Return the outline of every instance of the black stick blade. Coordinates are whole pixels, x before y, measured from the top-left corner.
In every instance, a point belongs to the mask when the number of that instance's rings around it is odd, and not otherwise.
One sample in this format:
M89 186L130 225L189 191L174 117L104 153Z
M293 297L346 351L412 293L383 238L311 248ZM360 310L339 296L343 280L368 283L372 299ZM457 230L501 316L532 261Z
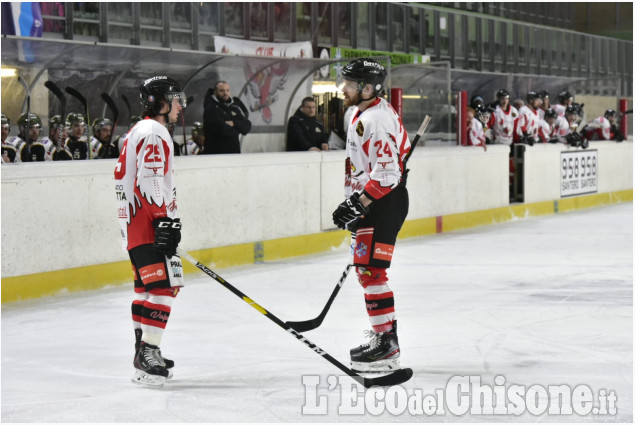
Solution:
M398 385L408 381L413 375L413 370L409 368L404 368L384 376L373 378L364 378L363 385L368 388L375 386L389 386Z
M113 123L117 123L118 122L118 118L119 112L117 107L114 101L107 93L103 92L102 94L101 92L101 97L107 105L113 115Z
M288 321L287 320L286 324L297 332L301 333L315 329L320 326L323 320L323 317L317 317L317 318L305 321L296 322Z
M49 80L44 83L45 87L51 91L60 101L63 105L67 104L66 103L66 97L60 88L56 84Z
M130 103L126 95L124 94L122 94L121 97L125 104L127 108L128 114L129 117L131 114L131 108Z
M65 91L80 101L84 107L85 110L87 110L87 103L86 99L82 94L72 87L67 87L66 86Z

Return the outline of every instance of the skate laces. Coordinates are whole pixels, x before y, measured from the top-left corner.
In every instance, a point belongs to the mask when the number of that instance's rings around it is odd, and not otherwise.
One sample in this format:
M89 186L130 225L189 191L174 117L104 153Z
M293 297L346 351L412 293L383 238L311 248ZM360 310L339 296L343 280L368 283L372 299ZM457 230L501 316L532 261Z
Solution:
M146 347L144 351L143 356L147 363L151 366L158 366L165 367L165 364L161 356L160 350L157 348L150 348Z
M382 333L377 333L371 330L369 331L365 331L370 338L371 339L367 342L369 343L364 344L364 350L365 352L370 351L374 349L379 346Z

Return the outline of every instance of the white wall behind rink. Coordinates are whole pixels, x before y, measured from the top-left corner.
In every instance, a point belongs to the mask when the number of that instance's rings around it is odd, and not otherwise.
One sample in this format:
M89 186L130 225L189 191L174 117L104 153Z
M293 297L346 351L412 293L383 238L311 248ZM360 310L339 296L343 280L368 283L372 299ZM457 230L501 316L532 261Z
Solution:
M177 206L183 223L182 247L187 250L202 249L316 233L333 229L331 213L343 199L344 167L344 151L331 152L263 153L212 156L176 157ZM129 257L121 247L113 173L116 160L6 164L2 166L2 277L8 277L124 260ZM485 153L481 147L418 147L409 163L410 219L508 206L508 146L490 145ZM603 182L602 191L632 188L632 143L610 144L613 158L629 171L602 178L616 182Z

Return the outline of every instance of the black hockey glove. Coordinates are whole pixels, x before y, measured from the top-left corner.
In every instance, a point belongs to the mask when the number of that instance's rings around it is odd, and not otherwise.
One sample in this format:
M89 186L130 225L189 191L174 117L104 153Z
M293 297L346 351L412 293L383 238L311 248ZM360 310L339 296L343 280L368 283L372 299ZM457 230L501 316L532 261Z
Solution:
M351 197L342 202L333 213L333 222L341 229L348 230L352 232L356 230L358 222L368 213L368 208L364 207L359 199L360 195L359 193L354 193Z
M521 139L521 143L526 144L530 146L533 146L535 142L535 140L530 136L524 133Z
M583 149L587 149L589 146L589 141L585 138L583 138L580 144L580 145L582 148Z
M625 139L624 135L620 132L619 128L615 125L612 125L611 127L611 131L613 134L614 140L617 142L621 142L625 140Z
M155 230L155 237L153 245L154 249L162 253L168 257L171 257L175 255L179 243L181 239L181 224L178 218L174 219L167 217L161 217L153 220L153 226Z
M576 147L580 147L582 144L583 139L581 135L579 133L573 132L574 133L570 133L565 136L567 143L571 146Z
M557 138L552 138L548 140L548 143L559 143L560 140Z

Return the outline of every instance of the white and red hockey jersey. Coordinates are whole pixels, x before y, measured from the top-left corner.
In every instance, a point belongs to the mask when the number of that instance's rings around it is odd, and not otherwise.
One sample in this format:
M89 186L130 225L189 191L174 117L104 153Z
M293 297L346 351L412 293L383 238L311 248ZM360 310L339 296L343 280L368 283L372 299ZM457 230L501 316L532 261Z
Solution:
M494 143L499 144L512 145L514 138L514 133L517 132L517 122L519 117L519 113L515 107L508 105L506 112L498 104L491 115L490 120L488 123L488 127L492 129L493 141Z
M611 131L611 124L609 120L603 116L600 116L590 122L586 127L586 135L589 140L611 140L612 136Z
M552 109L557 113L559 117L564 117L566 109L566 106L561 104L557 104L552 106Z
M536 141L540 140L538 132L540 116L537 110L534 110L529 107L525 105L519 109L519 115L520 115L518 123L520 134L526 134L531 137Z
M549 140L552 136L553 131L553 127L546 121L542 119L538 121L538 130L539 140L536 141L540 142L545 143L549 141Z
M486 137L484 129L482 124L479 120L475 118L471 118L471 123L468 127L468 132L467 137L468 145L473 146L484 146L486 143Z
M149 117L138 123L129 131L114 172L123 248L129 250L140 245L153 243L155 234L152 222L159 217L177 218L176 192L173 167L174 149L172 140L165 126Z
M552 137L558 138L561 142L565 143L567 141L563 138L571 132L570 128L569 123L563 116L558 116L554 124L554 127L552 133Z
M188 139L185 145L185 148L186 149L181 148L181 150L185 156L185 149L187 150L187 155L197 155L201 153L201 149L197 143L192 139Z
M378 98L363 112L356 108L354 109L350 123L348 127L346 149L347 156L346 161L345 190L346 197L350 197L355 192L365 191L372 199L380 199L398 186L401 181L403 170L403 160L411 147L408 135L399 116L390 104L382 98Z

